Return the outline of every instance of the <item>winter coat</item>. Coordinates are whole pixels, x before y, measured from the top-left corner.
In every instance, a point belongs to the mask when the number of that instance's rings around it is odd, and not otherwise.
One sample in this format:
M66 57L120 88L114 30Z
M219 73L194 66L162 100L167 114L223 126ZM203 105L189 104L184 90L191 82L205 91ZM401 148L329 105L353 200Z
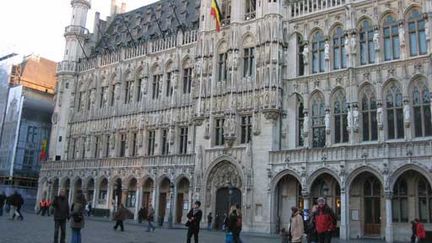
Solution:
M17 193L15 193L9 197L8 200L9 204L16 207L20 208L24 203L24 201L21 195Z
M315 221L316 230L318 234L334 231L337 223L335 214L332 210L328 205L324 205L323 207L318 207L317 211L315 212L313 216Z
M194 209L192 209L188 212L187 217L190 221L188 222L190 222L188 226L190 228L194 230L199 230L200 224L200 222L202 218L202 211L199 209L196 210L194 215Z
M84 227L84 218L85 202L76 202L72 205L71 210L71 217L70 224L71 228L76 228L80 229Z
M68 218L69 218L69 206L67 198L63 196L57 196L54 200L52 206L54 209L54 220L64 220Z
M291 242L302 242L302 239L304 231L304 226L303 219L299 212L296 212L291 218L291 224L290 228L291 238Z
M241 231L242 227L242 219L241 215L239 215L238 216L237 211L233 211L229 216L228 228L229 230L230 231L234 233L238 233Z
M4 194L0 194L0 207L3 207L5 203L6 199L6 196Z
M126 220L131 213L125 208L124 207L120 207L118 211L116 212L114 216L114 220L118 220L122 221Z
M306 227L308 228L306 229L305 230L306 234L307 232L308 242L313 242L311 241L317 242L318 240L318 236L316 230L315 219L316 218L312 215L309 220Z
M149 221L153 221L154 219L154 210L151 206L148 210L147 215L147 220Z

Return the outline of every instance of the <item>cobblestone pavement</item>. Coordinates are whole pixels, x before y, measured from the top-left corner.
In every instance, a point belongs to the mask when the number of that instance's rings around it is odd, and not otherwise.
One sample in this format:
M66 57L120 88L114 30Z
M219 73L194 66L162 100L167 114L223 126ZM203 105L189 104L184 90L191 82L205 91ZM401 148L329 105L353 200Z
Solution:
M182 229L158 229L153 233L145 232L145 225L141 225L126 223L124 232L116 231L113 230L113 222L101 219L91 219L86 219L85 227L82 231L82 242L87 243L182 243L186 242L186 230ZM24 213L25 221L10 221L4 214L0 219L0 243L49 243L53 242L53 231L54 225L52 217L44 217L33 214ZM243 233L241 237L244 243L275 243L280 242L277 236L266 234L251 234ZM200 230L200 242L207 243L224 243L224 234L221 232L209 232L205 230ZM67 225L67 242L70 242L70 229ZM365 240L361 241L348 241L351 242L362 243L371 242L370 240ZM341 243L346 241L339 241L335 239L333 242L337 243Z

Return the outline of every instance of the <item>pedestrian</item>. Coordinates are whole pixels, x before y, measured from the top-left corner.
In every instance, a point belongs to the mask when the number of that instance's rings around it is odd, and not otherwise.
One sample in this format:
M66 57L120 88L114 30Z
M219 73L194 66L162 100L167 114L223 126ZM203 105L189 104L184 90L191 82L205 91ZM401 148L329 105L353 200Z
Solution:
M144 207L141 207L138 213L138 222L141 224L144 219L146 219L146 211Z
M227 227L228 223L228 217L226 213L225 212L223 217L224 219L222 225L222 231L225 231Z
M147 220L148 224L146 233L147 232L150 232L150 228L151 229L153 233L155 230L155 226L153 225L154 215L154 210L151 203L150 205L149 203L149 206L147 212Z
M326 200L322 197L321 197L317 199L318 203L318 207L317 210L314 214L313 216L315 221L315 227L317 232L318 240L321 243L330 243L331 241L332 234L336 227L336 223L337 223L335 215L332 209L326 204Z
M123 204L120 204L120 205L117 212L116 212L114 216L114 220L116 220L116 224L113 228L115 231L119 225L122 232L124 231L124 223L123 225L124 220L126 220L131 213L125 208Z
M208 215L207 214L207 218L208 228L207 226L208 231L211 231L212 227L212 218L213 220L212 214L210 211Z
M424 225L418 218L415 219L416 227L416 234L415 243L419 243L424 242L424 241L426 238L426 234L425 230Z
M90 217L91 215L92 208L91 203L92 202L88 202L86 205L85 210L87 216Z
M304 225L303 218L300 213L298 208L296 207L292 207L291 209L292 213L290 221L290 228L291 242L295 243L302 242L302 239L304 231Z
M188 228L187 237L187 243L191 243L192 234L194 237L194 243L198 243L198 237L200 226L200 222L202 218L202 212L200 208L201 204L201 202L199 201L195 201L195 202L192 209L188 212L187 216L188 220L186 224Z
M44 199L43 199L39 201L39 208L37 212L38 215L42 213L44 205Z
M52 205L52 203L50 199L48 197L46 200L46 211L48 218L50 215L50 209Z
M86 202L85 197L82 191L83 190L78 190L76 194L75 199L71 207L71 216L72 218L70 222L70 226L72 230L72 232L71 243L81 243L81 235L80 231L84 226L84 213Z
M23 216L21 212L20 213L21 208L24 203L24 201L21 195L16 191L8 198L8 202L9 201L11 207L10 214L12 220L15 219L15 216L18 215L18 220L23 220Z
M306 229L305 230L307 234L307 237L308 243L317 243L318 241L318 237L316 229L315 218L314 216L313 218L314 213L317 212L318 207L315 203L315 205L313 205L311 212L311 216L310 216L308 221L306 225Z
M230 206L230 210L228 220L228 231L232 233L233 237L233 243L241 243L240 237L240 233L242 228L242 217L240 209L235 205Z
M4 215L3 214L3 208L5 204L6 198L6 197L4 192L3 191L0 195L0 216Z
M289 243L289 235L286 229L284 228L282 228L280 232L280 235L281 243Z
M55 197L54 202L53 200L52 206L54 210L54 220L55 224L54 237L54 243L58 243L58 238L59 228L60 230L60 243L65 243L66 233L66 220L69 219L69 212L70 210L68 201L66 197L65 196L65 190L61 188L59 195Z

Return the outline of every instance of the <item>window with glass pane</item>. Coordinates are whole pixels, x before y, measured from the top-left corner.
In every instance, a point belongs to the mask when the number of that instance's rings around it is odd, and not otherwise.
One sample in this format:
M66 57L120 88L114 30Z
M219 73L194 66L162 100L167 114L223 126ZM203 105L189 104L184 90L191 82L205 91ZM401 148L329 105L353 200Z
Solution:
M172 72L168 72L167 74L166 81L166 90L165 94L166 92L166 97L168 97L172 96L173 90L172 83L171 85Z
M347 120L347 116L348 110L347 108L345 95L341 89L334 94L333 106L334 126L334 142L337 143L341 143L348 142Z
M359 36L360 48L360 61L361 65L370 64L375 62L375 50L373 40L374 31L369 21L365 20L361 23Z
M254 63L254 48L252 47L250 48L246 48L244 49L243 66L243 77L251 77L253 73Z
M363 141L377 141L377 106L376 102L375 93L371 86L366 86L360 94L361 101L361 105L362 125L361 130L362 128L362 135Z
M220 7L221 15L221 22L222 26L230 24L231 8L231 0L222 0L221 3Z
M180 128L180 142L179 153L182 154L186 154L187 152L187 147L188 131L188 127L184 127Z
M161 132L161 141L162 149L161 154L163 155L167 155L169 152L169 148L168 133L168 129L162 129Z
M82 155L81 159L84 159L85 158L86 146L86 142L87 138L85 136L83 139L82 137L81 150L81 157Z
M150 156L154 155L155 136L155 132L154 130L150 130L149 132L148 130L147 147L148 147L147 150L147 154Z
M110 147L110 140L111 136L109 135L106 136L105 151L105 156L106 158L109 157Z
M426 85L419 81L418 81L413 85L412 97L412 101L414 116L414 124L415 136L418 137L432 136L431 108L430 105L430 93Z
M189 93L191 92L192 74L192 68L186 68L184 69L183 70L183 94Z
M98 158L99 156L99 146L100 138L99 136L95 136L95 141L94 154L94 158Z
M137 132L133 132L135 133L132 133L132 149L131 156L136 156L137 154L138 149L137 136Z
M335 70L343 68L346 68L346 53L344 43L345 45L345 35L342 29L343 28L337 27L334 33L333 40L333 67Z
M419 217L422 222L428 222L428 223L432 222L432 220L431 216L432 212L430 211L432 206L430 204L432 200L432 192L431 187L427 180L426 181L424 177L418 181L417 186L417 192L418 210Z
M107 87L101 87L100 97L99 104L100 106L99 107L101 108L105 106L104 97L105 93L107 89Z
M325 109L324 100L322 96L317 94L313 99L312 104L312 133L313 139L312 143L313 147L324 147L325 145L325 125L324 121L325 113Z
M249 116L242 116L241 119L241 144L245 144L250 142L252 137L251 138L252 128L252 116L248 115Z
M126 146L126 138L127 138L126 134L121 134L120 137L120 146L119 157L123 157L125 156Z
M410 55L413 56L425 54L427 53L426 43L425 26L425 21L423 17L418 10L413 10L410 14L408 20L409 43L410 45Z
M408 201L407 184L405 179L403 178L399 178L395 184L394 186L392 203L393 215L393 222L408 222Z
M257 0L244 0L246 1L245 4L246 9L245 10L245 18L246 20L250 19L255 18L256 1Z
M322 32L317 32L313 35L312 44L312 71L313 73L324 72L325 70L325 64L324 49L325 41Z
M223 145L224 143L224 119L222 118L218 118L220 119L215 119L215 145Z
M113 106L114 106L115 102L115 97L116 99L115 94L116 84L113 84L111 87L111 100L110 105Z
M384 58L386 61L390 60L399 59L400 57L400 46L399 37L398 24L394 18L390 15L388 15L385 19L383 25L384 48Z
M139 102L141 101L142 92L141 91L143 83L142 84L143 80L141 77L139 80L138 78L137 87L137 92L136 101Z
M125 104L128 104L132 102L132 96L133 98L132 93L134 91L130 89L133 87L133 82L132 80L125 82L125 101L124 99Z
M304 67L305 67L304 63L304 59L303 55L304 47L305 46L303 42L302 44L302 40L301 36L299 36L297 37L298 51L298 74L299 76L303 76L304 74Z
M297 126L297 140L298 146L302 146L304 145L304 141L302 133L303 133L304 114L304 109L303 98L302 100L301 96L297 96L297 119L298 117Z
M387 88L385 95L386 102L387 122L387 131L388 139L402 138L404 137L403 116L403 104L401 91L399 86L394 82Z
M227 68L226 64L227 58L227 53L221 53L223 54L219 54L218 69L218 81L225 81L227 78Z
M152 89L152 99L158 99L159 95L159 88L160 82L162 75L158 74L160 75L155 75L153 76Z

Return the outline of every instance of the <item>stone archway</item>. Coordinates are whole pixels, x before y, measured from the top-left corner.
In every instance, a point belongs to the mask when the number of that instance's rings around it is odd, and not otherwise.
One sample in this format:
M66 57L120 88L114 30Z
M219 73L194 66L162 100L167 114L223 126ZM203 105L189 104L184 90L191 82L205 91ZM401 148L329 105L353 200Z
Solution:
M205 204L207 208L207 213L212 211L214 216L215 222L215 228L221 228L222 223L224 219L224 214L228 213L229 204L239 204L241 207L242 197L242 178L240 173L235 165L228 161L221 161L214 166L210 171L207 182Z
M291 207L295 206L303 210L304 204L304 200L303 200L301 183L299 182L297 178L290 174L286 174L278 180L274 192L273 209L274 228L272 229L276 232L279 232L281 228L288 229L290 221L291 211Z

